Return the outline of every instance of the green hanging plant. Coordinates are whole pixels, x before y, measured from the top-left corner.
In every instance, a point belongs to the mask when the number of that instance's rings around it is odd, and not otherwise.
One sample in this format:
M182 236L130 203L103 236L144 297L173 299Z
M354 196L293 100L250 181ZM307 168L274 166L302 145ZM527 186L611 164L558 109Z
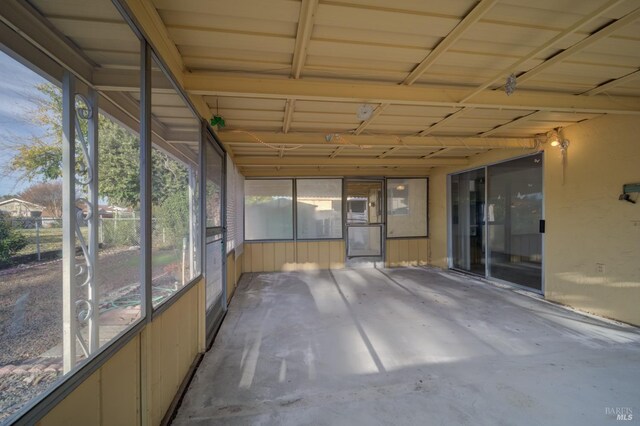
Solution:
M212 119L211 118L210 123L212 127L219 126L219 128L224 128L225 126L225 121L223 117L222 116L214 115Z

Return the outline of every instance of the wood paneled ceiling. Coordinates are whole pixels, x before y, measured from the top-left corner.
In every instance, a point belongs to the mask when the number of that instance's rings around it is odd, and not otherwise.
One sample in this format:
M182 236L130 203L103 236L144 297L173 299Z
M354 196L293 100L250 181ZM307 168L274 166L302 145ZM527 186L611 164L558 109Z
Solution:
M640 4L635 0L474 0L180 0L124 0L204 117L223 115L227 125L217 133L245 175L428 174L431 167L466 163L469 157L491 149L534 147L536 135L608 114L640 114ZM97 65L98 86L106 90L121 83L126 73L137 68L135 43L121 38L115 18L81 0L33 1L41 14L66 35ZM513 72L517 78L516 92L509 96L503 91L506 78ZM357 111L362 104L372 104L374 111L370 120L358 120Z

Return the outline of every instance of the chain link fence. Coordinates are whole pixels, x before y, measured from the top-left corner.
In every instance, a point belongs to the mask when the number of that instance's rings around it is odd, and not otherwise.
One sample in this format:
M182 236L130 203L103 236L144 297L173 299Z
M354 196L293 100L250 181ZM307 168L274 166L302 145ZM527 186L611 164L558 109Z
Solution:
M55 259L61 257L63 232L61 218L20 218L4 216L0 219L26 238L28 244L13 255L7 264L16 264ZM98 224L98 241L101 249L139 247L141 239L141 222L139 217L100 217ZM171 239L171 233L159 225L157 219L152 219L152 239L154 248L171 248L177 243ZM80 230L84 237L88 240L88 227L86 223L81 221ZM181 246L181 240L177 244Z

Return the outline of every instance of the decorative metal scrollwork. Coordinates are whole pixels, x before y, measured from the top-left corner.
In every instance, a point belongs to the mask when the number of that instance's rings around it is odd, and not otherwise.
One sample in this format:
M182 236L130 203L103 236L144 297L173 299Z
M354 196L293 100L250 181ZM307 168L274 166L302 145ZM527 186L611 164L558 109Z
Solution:
M75 199L76 210L75 233L77 241L82 253L83 262L76 262L76 285L80 290L75 302L76 310L75 314L79 325L85 325L96 319L98 313L95 305L90 296L96 294L95 289L91 288L95 283L95 264L97 253L90 253L88 242L82 232L82 226L94 221L96 217L95 207L85 196L80 196ZM76 168L75 179L78 194L89 194L91 190L97 190L97 184L94 180L95 172L92 167L91 155L96 153L91 151L89 144L89 132L90 120L95 119L93 110L87 99L82 94L75 94L75 112L76 146L80 148L77 152L76 159L76 165L82 165ZM81 333L81 327L77 327L75 336L87 357L91 351Z

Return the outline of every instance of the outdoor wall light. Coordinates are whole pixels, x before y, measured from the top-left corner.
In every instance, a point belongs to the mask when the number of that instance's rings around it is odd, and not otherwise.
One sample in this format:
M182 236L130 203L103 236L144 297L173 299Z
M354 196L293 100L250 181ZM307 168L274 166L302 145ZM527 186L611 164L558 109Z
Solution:
M636 183L632 184L627 184L623 185L623 189L622 194L619 195L619 200L624 201L626 201L633 204L636 204L636 200L632 199L630 195L630 194L635 193L640 193L640 183Z
M555 129L547 133L547 142L549 142L552 147L558 147L563 151L567 150L570 142L566 139L563 139L557 129Z

